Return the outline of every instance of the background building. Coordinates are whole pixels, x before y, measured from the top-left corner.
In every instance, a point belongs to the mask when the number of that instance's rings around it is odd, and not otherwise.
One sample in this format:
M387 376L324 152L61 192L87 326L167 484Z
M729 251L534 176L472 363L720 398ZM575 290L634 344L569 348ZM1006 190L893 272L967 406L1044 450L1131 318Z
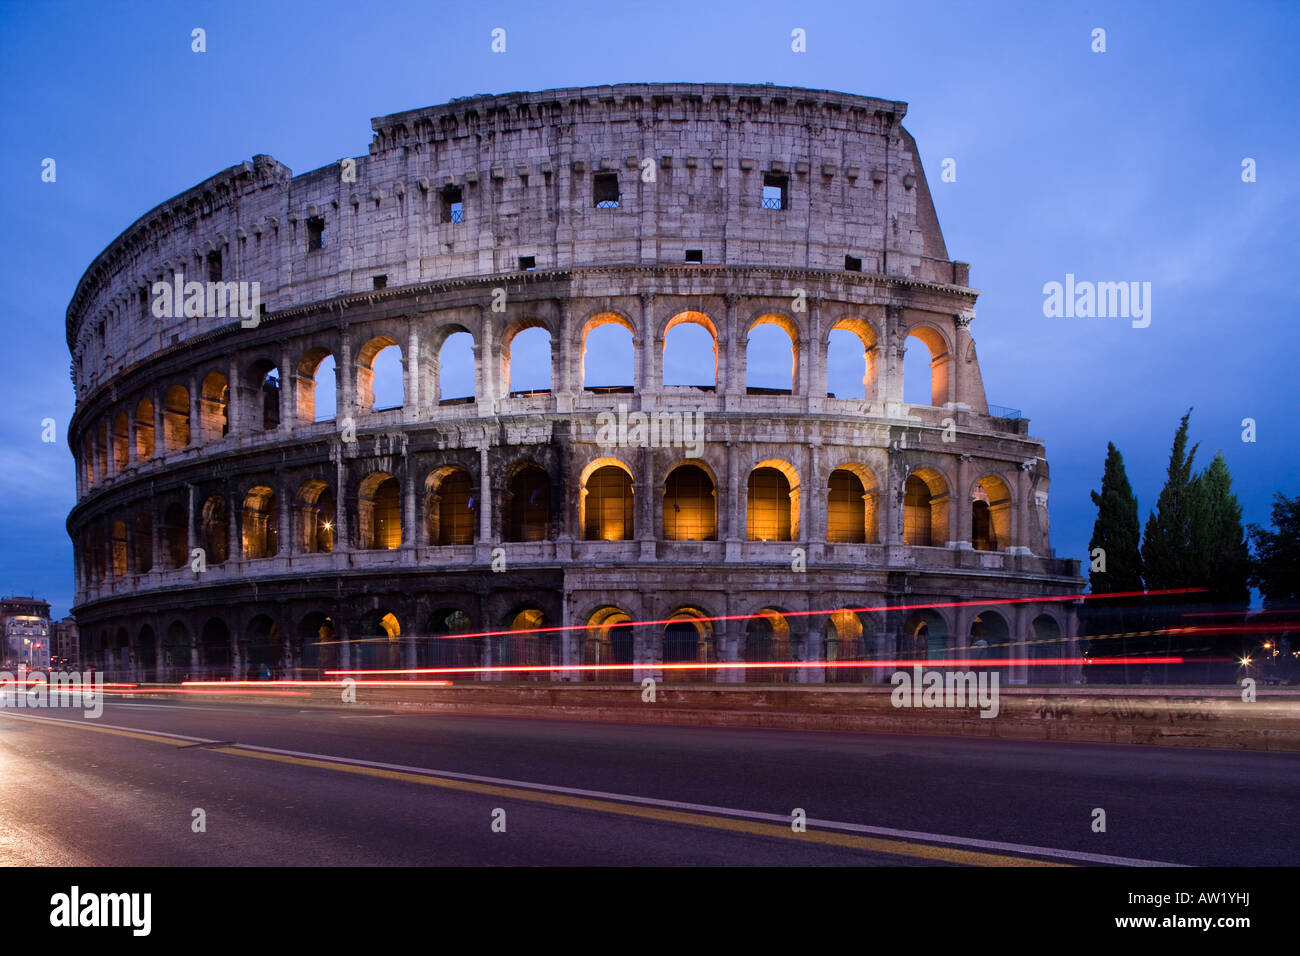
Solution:
M306 673L336 667L483 666L486 677L577 678L561 665L636 665L585 679L880 680L882 671L798 663L973 656L1044 658L1045 668L1008 667L1005 680L1074 681L1078 669L1049 663L1074 652L1078 562L1052 556L1045 452L1018 411L987 404L971 330L976 297L966 264L949 258L902 102L766 85L639 84L476 97L374 120L370 154L296 177L268 155L226 170L147 213L91 263L67 311L78 407L69 431L80 497L67 522L76 553L78 618L89 662L126 677L171 679L188 674ZM776 335L789 350L788 387L757 385L749 373L754 341ZM911 347L929 355L929 403L903 402L903 353ZM862 368L861 392L848 397L827 391L827 367L837 350ZM628 360L619 374L586 361L593 336L621 338ZM259 310L243 319L218 303L251 292L236 283L258 282ZM445 369L473 366L469 395L443 388ZM173 282L199 283L162 309L156 284ZM540 367L522 367L524 337L548 347ZM668 669L743 662L781 667Z
M6 597L0 600L0 628L4 635L5 644L4 659L7 664L25 663L29 667L48 667L50 654L50 606L47 602L30 597Z

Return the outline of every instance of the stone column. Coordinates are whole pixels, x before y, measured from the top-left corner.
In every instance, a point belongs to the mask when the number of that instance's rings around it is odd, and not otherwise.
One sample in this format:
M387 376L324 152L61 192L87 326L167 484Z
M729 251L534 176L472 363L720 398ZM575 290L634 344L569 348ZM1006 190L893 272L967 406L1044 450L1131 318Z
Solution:
M154 414L154 440L153 457L158 457L166 453L166 443L164 409L165 393L151 395Z
M423 418L421 378L420 345L418 333L414 320L408 320L407 348L403 352L404 372L403 420L407 422L419 421Z
M556 324L558 339L552 338L551 390L557 412L567 413L572 411L575 395L581 391L582 385L580 374L575 366L575 360L581 356L581 343L574 342L575 333L571 313L571 300L567 297L556 297L555 303L558 320Z
M353 550L349 534L350 522L350 505L347 481L347 472L344 456L344 444L337 440L333 444L333 453L336 467L334 535L333 542L335 552L345 552Z
M297 396L300 385L297 368L292 365L288 348L282 348L279 370L280 384L279 407L280 418L279 427L280 432L289 432L297 422L298 414Z
M196 490L193 484L186 484L187 502L187 542L188 552L192 553L194 549L198 547L198 539L195 508L196 500ZM189 554L186 554L186 563L189 559Z
M202 407L200 385L195 376L191 376L189 380L189 441L186 447L194 447L200 444L203 438L202 417L201 411Z
M639 407L653 406L653 397L662 390L663 340L658 334L654 314L655 293L641 292L638 297L641 308L639 329L634 341L634 350L639 347L639 364L635 371L637 376L637 389L640 398Z
M1027 603L1014 604L1013 620L1011 638L1008 656L1022 659L1027 658L1032 629L1032 617L1035 606ZM1008 670L1008 683L1023 685L1031 679L1030 668L1026 663L1019 663L1011 666Z
M969 327L975 315L975 309L968 309L954 316L954 353L949 364L949 389L950 401L959 407L974 408L972 397L968 393L968 386L964 360L970 346L971 338ZM984 409L974 409L980 412Z
M476 552L476 561L483 562L490 560L490 554L494 541L492 529L493 517L493 490L489 467L489 448L486 440L479 448L479 478L478 487L479 525Z
M416 504L416 479L414 467L407 442L403 439L402 455L405 487L403 495L403 526L401 547L409 549L418 546L419 540L416 522L417 511Z
M226 411L228 436L238 435L243 423L243 405L246 400L246 387L240 372L240 360L236 357L231 357L229 365ZM257 388L258 406L250 412L250 420L259 424L262 413L261 406L262 395L261 383L259 382Z
M228 507L228 562L243 561L241 529L243 517L242 511L243 499L237 489L233 495L227 495Z
M971 483L972 455L960 454L958 458L957 478L958 486L955 490L955 518L957 525L949 536L957 548L968 550L973 547L972 536L973 525L972 520L973 508L971 496Z
M723 295L726 306L725 329L721 341L726 343L725 379L720 368L718 389L724 396L719 406L730 411L741 405L746 394L746 372L747 368L746 341L740 329L738 306L741 296L733 291Z
M346 330L341 334L339 353L336 360L336 419L340 421L345 418L356 419L357 411L355 388L355 355L353 350L351 334Z
M904 311L901 306L887 305L885 311L884 354L884 368L879 370L882 398L886 403L901 403L903 399L903 356L906 349L906 336ZM888 405L885 413L889 414Z

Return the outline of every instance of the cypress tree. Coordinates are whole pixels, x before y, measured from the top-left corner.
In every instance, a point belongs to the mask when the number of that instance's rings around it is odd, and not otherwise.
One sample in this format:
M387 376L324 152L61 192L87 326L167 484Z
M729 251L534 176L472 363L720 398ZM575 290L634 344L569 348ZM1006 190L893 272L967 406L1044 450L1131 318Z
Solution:
M1141 549L1143 573L1147 587L1152 590L1194 586L1195 573L1191 559L1191 534L1190 527L1195 495L1192 476L1192 466L1198 444L1187 450L1187 434L1191 408L1182 418L1174 439L1167 471L1167 480L1159 495L1155 511L1149 514Z
M1249 604L1250 555L1241 518L1241 507L1231 489L1231 475L1220 451L1208 468L1194 479L1189 531L1189 556L1192 576L1188 584L1208 589L1207 599L1216 604L1245 606Z
M1098 512L1089 544L1089 558L1098 547L1104 552L1105 572L1093 568L1097 561L1090 561L1090 586L1092 593L1139 591L1143 586L1138 505L1126 474L1122 454L1109 442L1100 492L1089 492Z

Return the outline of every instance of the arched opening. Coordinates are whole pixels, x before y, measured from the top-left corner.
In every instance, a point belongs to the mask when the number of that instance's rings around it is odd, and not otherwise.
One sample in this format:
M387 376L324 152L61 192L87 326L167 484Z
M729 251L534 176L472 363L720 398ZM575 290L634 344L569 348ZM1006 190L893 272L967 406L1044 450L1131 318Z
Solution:
M975 661L985 661L1015 657L1009 624L998 611L984 610L972 620L968 642L968 657ZM999 673L999 684L1006 682L1010 669L1006 664L996 666L979 666L979 670Z
M471 618L464 611L457 608L440 608L432 614L428 623L429 639L419 642L418 666L429 668L464 668L481 666L481 638L470 638L458 636L471 633L473 629ZM449 676L453 680L460 680L479 675L430 675L436 678Z
M229 389L226 376L217 371L212 371L204 378L200 391L200 419L202 440L206 442L217 440L229 433Z
M588 628L583 631L582 662L584 667L591 668L615 665L631 666L634 662L634 632L629 615L617 607L607 606L594 611L587 621ZM632 670L593 670L582 670L582 679L588 681L626 681L632 678Z
M581 362L583 386L586 390L607 393L629 393L634 391L634 347L632 326L627 319L616 313L607 312L591 317L584 326L581 339Z
M510 396L523 396L549 393L551 389L552 347L551 333L540 320L521 320L503 339L502 352L505 375L505 391Z
M91 553L93 557L92 570L94 582L100 583L104 582L107 565L107 544L103 527L96 527L92 534L92 544Z
M825 681L829 683L863 683L872 681L871 669L866 667L836 666L870 660L867 637L862 618L856 612L846 609L839 609L828 615L824 629L824 639Z
M932 327L923 325L912 328L908 333L903 365L904 383L903 400L910 404L943 407L948 401L948 369L949 357L946 342L940 333Z
M550 481L546 471L536 464L529 462L518 467L510 477L507 487L506 529L505 540L511 542L545 541L549 536L550 510Z
M138 461L143 462L147 461L155 455L155 446L154 405L150 399L144 398L138 403L135 413L135 428L136 456Z
M112 577L119 579L125 577L127 573L127 535L125 523L121 520L115 520L112 525Z
M334 420L337 412L337 374L336 361L332 353L323 348L313 348L304 355L298 366L297 410L299 422L305 424Z
M119 412L114 420L112 432L112 447L115 473L121 474L128 468L128 420L125 412Z
M1033 634L1028 656L1032 663L1029 669L1029 681L1033 683L1046 684L1058 684L1064 681L1064 668L1057 664L1047 664L1041 662L1058 661L1065 655L1065 647L1060 626L1054 618L1046 614L1035 617L1032 623Z
M715 484L709 473L697 464L683 463L672 469L665 480L663 504L663 533L665 540L685 541L692 540L717 540L717 505Z
M403 538L400 491L400 484L394 476L385 472L376 472L367 476L361 483L358 496L358 536L359 548L369 550L393 550L401 547Z
M397 669L403 667L402 652L401 626L395 614L381 607L362 616L357 639L351 643L352 666L361 669Z
M106 424L101 424L97 433L97 440L95 445L96 465L96 473L103 479L108 476L108 429Z
M855 400L873 400L877 398L878 373L877 368L877 340L875 332L870 324L860 318L843 318L836 322L829 335L827 345L827 385L828 397Z
M997 551L1005 549L1010 543L1011 495L1008 485L999 477L990 475L979 479L972 493L972 512L971 543L974 550Z
M688 311L676 315L664 326L663 385L693 387L706 390L717 390L717 330L711 319L705 313Z
M146 510L142 510L137 513L133 530L134 573L144 574L151 571L153 564L153 524L151 514Z
M190 414L188 390L184 386L177 385L169 388L164 397L163 422L164 432L164 452L180 451L190 444Z
M93 486L96 480L95 463L95 453L93 436L87 435L84 445L83 463L85 484L88 488Z
M442 546L471 544L475 541L478 517L471 476L464 468L447 466L431 473L426 479L425 514L427 539L430 544Z
M798 327L787 317L776 313L759 316L750 326L746 344L746 382L748 394L792 394L796 386Z
M225 499L219 495L213 495L205 501L202 509L201 544L205 553L205 561L207 565L218 565L227 561L229 545L229 528L227 506Z
M683 608L673 613L664 627L662 661L664 665L688 665L714 663L712 626L710 621L705 620L706 615L697 608ZM712 670L701 667L673 667L665 666L663 670L664 682L707 682L713 679Z
M163 537L163 558L165 566L170 569L183 568L189 561L188 530L187 526L188 522L186 508L179 503L173 502L166 506L163 517L162 533Z
M904 544L912 546L944 546L948 540L947 514L949 501L946 482L935 470L926 468L910 474L904 485Z
M204 676L210 679L227 678L231 676L233 660L230 631L224 621L214 617L208 619L202 627L200 643L200 662Z
M378 411L402 407L404 400L403 367L401 350L396 341L388 336L378 336L365 343L358 352L356 375L356 392L357 408L358 412Z
M583 482L581 504L584 540L631 540L634 536L634 505L632 476L625 466L610 459L601 459L610 462L588 470Z
M746 622L744 662L752 664L766 664L791 660L791 630L788 620L779 610L764 607ZM785 683L791 679L791 669L787 667L764 667L744 668L746 682L759 683Z
M318 479L309 479L300 486L296 494L297 512L297 549L306 554L327 553L333 552L336 505L334 493L325 481Z
M140 679L147 682L153 682L158 680L157 640L154 630L148 625L143 625L140 631L136 643L138 664Z
M475 397L475 364L473 336L466 330L460 329L448 335L439 351L438 381L440 404L462 404L472 402Z
M118 675L130 679L136 677L132 672L132 650L128 633L124 627L119 627L115 636L111 661Z
M552 642L550 633L539 633L539 629L546 627L546 618L543 611L535 607L528 607L509 616L507 628L514 633L494 636L495 648L494 657L501 667L517 667L540 668L536 670L510 672L505 675L507 680L524 680L529 681L546 680L550 676L542 669L552 664Z
M333 619L321 612L310 612L300 622L298 628L298 638L300 650L297 656L301 662L300 671L304 678L323 678L327 670L339 669L339 643Z
M827 506L827 541L833 543L873 543L877 541L877 492L874 476L865 466L850 464L835 469L829 476Z
M241 658L245 672L245 680L278 680L284 678L284 651L278 626L268 615L256 615L245 628L241 644Z
M934 662L942 661L950 656L947 625L942 616L934 611L928 610L913 611L905 618L902 637L905 646L900 649L900 654L904 659Z
M252 364L247 376L247 387L252 399L247 419L255 430L267 431L276 429L280 423L281 384L279 371L275 364L268 360L261 360Z
M259 485L249 489L244 500L242 518L242 538L243 554L246 559L257 559L273 557L278 553L278 504L276 496L269 487Z
M169 625L164 638L160 665L159 680L189 679L192 675L191 643L188 630L182 621L176 620Z
M752 470L748 479L747 502L747 536L749 540L768 541L792 541L798 536L799 496L798 475L788 463L776 461L761 462Z

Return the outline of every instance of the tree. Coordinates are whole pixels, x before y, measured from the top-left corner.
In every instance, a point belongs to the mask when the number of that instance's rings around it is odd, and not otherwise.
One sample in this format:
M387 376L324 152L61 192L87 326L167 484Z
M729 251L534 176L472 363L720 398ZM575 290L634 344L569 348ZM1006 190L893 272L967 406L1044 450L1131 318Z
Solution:
M1195 574L1191 559L1191 541L1190 524L1195 493L1192 477L1192 465L1199 443L1187 451L1187 434L1191 408L1182 418L1174 439L1167 471L1167 480L1159 495L1155 511L1150 513L1145 529L1141 550L1143 573L1147 587L1156 590L1194 586L1191 582Z
M1094 594L1141 591L1143 584L1138 506L1128 479L1121 453L1109 442L1100 492L1089 492L1098 512L1089 546L1090 570L1090 590ZM1116 648L1113 639L1089 645L1090 650L1095 649L1103 658L1117 652L1127 660L1129 653L1129 633L1140 616L1141 598L1119 599L1088 600L1082 615L1089 635L1121 634L1120 643ZM1124 681L1128 681L1128 665L1124 664ZM1096 568L1103 557L1105 571ZM1098 547L1105 553L1094 558Z
M1205 588L1208 592L1206 599L1216 604L1247 606L1250 600L1250 556L1241 519L1241 509L1236 497L1231 491L1231 477L1222 453L1218 452L1209 467L1192 481L1192 504L1189 517L1189 585Z
M1140 551L1140 531L1137 502L1126 474L1122 454L1109 442L1100 492L1090 492L1091 499L1099 510L1089 544L1090 559L1098 548L1103 550L1105 571L1095 570L1096 560L1090 562L1090 588L1093 593L1139 591L1143 588L1142 562Z
M1263 595L1265 608L1275 608L1300 603L1300 496L1292 499L1277 492L1271 512L1271 523L1274 530L1266 530L1257 525L1250 525L1249 532L1255 551L1250 577L1251 583L1258 587Z

